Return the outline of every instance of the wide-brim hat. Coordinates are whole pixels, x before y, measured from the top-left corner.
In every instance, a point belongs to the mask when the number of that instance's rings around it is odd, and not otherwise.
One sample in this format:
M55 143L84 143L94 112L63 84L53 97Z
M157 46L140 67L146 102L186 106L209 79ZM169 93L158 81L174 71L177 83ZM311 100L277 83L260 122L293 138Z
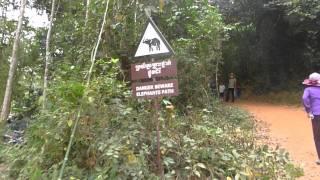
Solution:
M305 79L302 83L302 84L310 86L320 86L320 74L318 73L314 73L310 74L308 79Z

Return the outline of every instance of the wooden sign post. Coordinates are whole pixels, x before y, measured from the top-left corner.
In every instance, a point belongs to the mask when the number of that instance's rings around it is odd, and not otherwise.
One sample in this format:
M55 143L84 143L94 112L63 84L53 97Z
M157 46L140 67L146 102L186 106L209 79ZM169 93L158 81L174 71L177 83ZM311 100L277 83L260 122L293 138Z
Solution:
M178 83L177 79L169 79L177 76L177 63L175 60L168 58L174 54L173 50L150 17L148 23L144 33L141 39L134 57L136 58L145 57L150 57L149 62L146 62L134 64L131 65L131 70L132 90L133 97L147 99L152 99L155 112L157 138L157 158L158 174L162 180L164 179L164 175L162 163L161 159L160 142L160 119L159 115L160 109L160 101L162 97L177 96L179 93L178 87ZM160 61L155 61L155 58L160 58ZM144 80L144 82L136 82L140 80ZM165 78L165 80L157 80Z

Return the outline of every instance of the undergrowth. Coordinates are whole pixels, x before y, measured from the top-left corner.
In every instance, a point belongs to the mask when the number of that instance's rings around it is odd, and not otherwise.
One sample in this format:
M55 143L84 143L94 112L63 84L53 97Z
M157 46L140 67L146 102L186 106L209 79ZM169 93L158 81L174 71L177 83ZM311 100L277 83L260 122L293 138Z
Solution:
M271 92L259 95L255 95L254 93L248 92L244 92L242 96L241 95L241 99L248 101L264 102L267 103L285 105L296 106L300 106L302 105L302 101L301 100L303 91L302 90L300 91L295 90L291 91L287 91L275 92Z
M79 105L82 104L81 117L63 179L158 179L156 163L156 150L155 113L152 109L152 103L147 100L136 100L132 99L125 83L117 80L118 69L107 65L108 74L101 73L98 78L94 79L89 89L85 89L82 84L71 80L53 84L49 94L49 109L34 115L26 134L26 144L11 146L6 145L1 147L1 160L9 165L9 170L5 177L13 179L57 179L67 146ZM174 108L168 100L163 100L159 116L161 121L161 153L165 179L273 179L293 179L302 175L301 169L295 167L290 161L286 151L278 149L271 149L267 146L263 146L255 144L254 127L254 122L248 114L238 109L224 106L215 101L204 108L200 108L189 106L182 112Z

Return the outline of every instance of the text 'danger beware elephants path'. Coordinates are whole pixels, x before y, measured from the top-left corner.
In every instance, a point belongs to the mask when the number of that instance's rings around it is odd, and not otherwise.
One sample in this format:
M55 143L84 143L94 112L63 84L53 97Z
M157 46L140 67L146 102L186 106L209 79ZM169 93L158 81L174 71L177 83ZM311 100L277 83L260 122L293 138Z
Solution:
M236 105L248 111L259 121L266 125L268 130L269 142L270 144L277 145L282 148L286 149L289 153L292 160L298 165L304 169L304 176L299 179L304 180L320 180L320 165L316 165L315 161L317 160L316 152L312 133L311 122L308 118L302 107L290 107L270 104L266 104L249 102L242 102L240 103L236 103ZM261 131L257 133L266 133Z

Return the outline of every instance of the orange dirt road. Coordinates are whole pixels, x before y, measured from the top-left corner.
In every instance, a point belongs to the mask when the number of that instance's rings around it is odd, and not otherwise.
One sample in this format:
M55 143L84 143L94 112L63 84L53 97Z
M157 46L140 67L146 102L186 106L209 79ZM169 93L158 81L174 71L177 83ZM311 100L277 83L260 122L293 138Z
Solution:
M313 139L312 131L311 126L311 122L304 111L303 107L291 107L271 104L267 104L250 102L237 102L234 104L250 112L257 120L262 122L267 125L268 132L267 133L270 139L270 144L275 144L282 148L286 149L289 153L291 158L295 164L303 168L305 176L304 176L299 179L304 180L320 180L320 165L316 165L315 162L317 159L315 147Z

